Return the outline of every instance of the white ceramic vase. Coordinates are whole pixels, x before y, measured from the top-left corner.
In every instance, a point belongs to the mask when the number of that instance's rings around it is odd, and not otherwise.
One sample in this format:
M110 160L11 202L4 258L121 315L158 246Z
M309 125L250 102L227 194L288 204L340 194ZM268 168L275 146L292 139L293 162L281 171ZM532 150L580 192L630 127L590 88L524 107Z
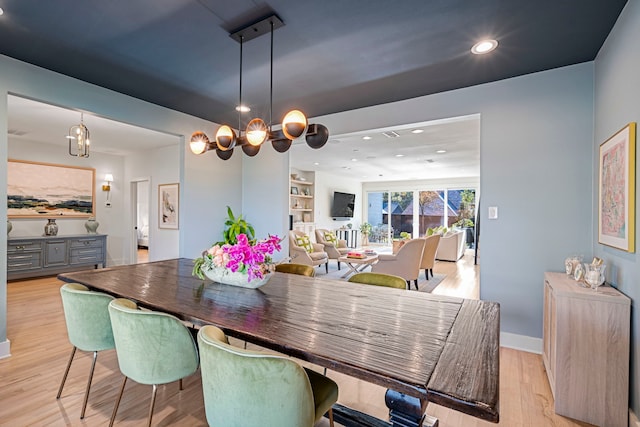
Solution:
M86 230L87 230L88 234L96 234L99 223L96 219L95 217L90 217L85 223L84 225Z
M258 288L266 284L273 274L273 273L265 274L262 279L254 279L249 282L247 274L238 272L233 272L225 268L215 268L215 267L210 270L203 270L205 275L214 282L235 286L254 289Z

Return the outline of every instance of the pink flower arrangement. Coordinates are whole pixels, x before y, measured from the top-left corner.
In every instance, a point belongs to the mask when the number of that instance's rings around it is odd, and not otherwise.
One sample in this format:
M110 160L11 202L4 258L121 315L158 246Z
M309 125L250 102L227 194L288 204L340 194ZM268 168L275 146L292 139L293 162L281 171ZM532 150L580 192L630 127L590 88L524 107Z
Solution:
M266 273L270 273L270 266L272 262L270 255L277 251L281 250L281 239L277 236L270 235L267 239L255 242L253 245L246 234L237 234L237 243L233 244L226 243L221 245L217 244L204 252L203 257L197 260L193 273L202 278L202 269L209 270L215 268L225 268L233 272L237 272L246 273L248 282L254 279L262 279Z

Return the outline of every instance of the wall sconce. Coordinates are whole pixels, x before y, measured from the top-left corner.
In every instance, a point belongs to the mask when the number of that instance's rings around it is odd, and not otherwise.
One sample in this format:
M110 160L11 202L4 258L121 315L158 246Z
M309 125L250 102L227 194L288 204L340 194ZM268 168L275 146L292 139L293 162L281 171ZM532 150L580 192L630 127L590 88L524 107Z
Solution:
M102 190L105 191L109 192L111 188L110 187L110 186L113 181L113 175L111 174L106 174L104 178L104 180L106 183L102 185Z
M114 179L112 174L105 174L104 180L105 184L102 185L102 190L106 192L107 192L107 196L105 206L110 207L111 205L110 199L109 199L111 187L111 183L112 183Z

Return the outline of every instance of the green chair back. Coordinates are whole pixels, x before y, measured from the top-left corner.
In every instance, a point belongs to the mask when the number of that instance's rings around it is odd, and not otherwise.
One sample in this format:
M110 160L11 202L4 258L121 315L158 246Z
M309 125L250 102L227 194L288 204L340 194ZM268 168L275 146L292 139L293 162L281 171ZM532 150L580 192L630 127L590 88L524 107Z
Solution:
M282 263L275 266L275 271L284 273L301 275L311 277L315 277L315 270L313 266L293 263Z
M138 310L133 302L125 299L116 299L110 303L108 308L111 319L118 361L121 372L127 377L141 384L164 384L179 380L192 374L197 370L199 361L197 348L190 332L176 317L162 312Z
M80 350L93 352L111 349L115 347L111 324L107 307L114 298L108 294L90 291L86 286L76 283L66 283L60 289L69 341Z
M337 400L338 392L337 385L331 380L319 374L313 376L314 390L307 372L302 367L292 360L282 356L262 353L233 347L228 345L221 330L213 326L207 325L198 332L198 339L201 362L201 374L207 421L210 426L239 427L311 427Z
M349 282L381 286L403 289L407 289L407 283L405 279L398 276L381 273L363 272L355 274L348 279Z

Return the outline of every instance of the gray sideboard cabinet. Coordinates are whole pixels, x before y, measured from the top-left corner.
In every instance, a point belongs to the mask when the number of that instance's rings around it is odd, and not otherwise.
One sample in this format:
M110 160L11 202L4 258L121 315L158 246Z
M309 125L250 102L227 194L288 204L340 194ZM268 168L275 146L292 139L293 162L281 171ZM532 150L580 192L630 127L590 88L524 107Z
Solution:
M100 234L80 235L36 236L10 237L7 241L7 279L9 280L59 274L65 272L106 266L106 243L107 235Z

